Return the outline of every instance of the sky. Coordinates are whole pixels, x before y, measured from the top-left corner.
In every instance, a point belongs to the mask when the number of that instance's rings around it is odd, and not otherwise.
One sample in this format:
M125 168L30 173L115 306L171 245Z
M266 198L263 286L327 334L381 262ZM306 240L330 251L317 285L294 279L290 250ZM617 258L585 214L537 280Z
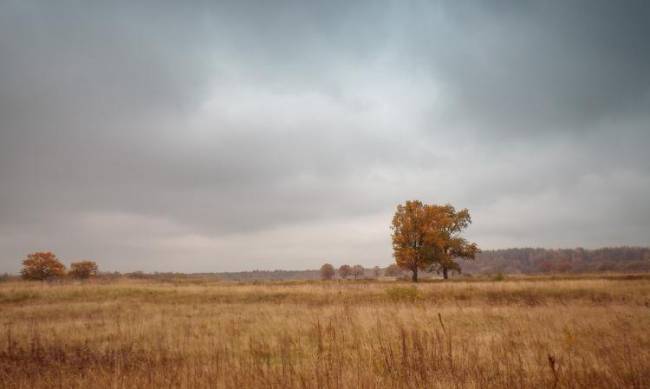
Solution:
M84 259L96 260L102 270L203 272L317 268L324 262L383 266L392 262L390 223L397 204L412 199L470 209L473 223L465 235L484 249L515 247L598 247L616 245L650 245L650 2L644 1L272 1L58 1L0 0L0 272L18 272L22 258L34 251L54 251L64 263Z

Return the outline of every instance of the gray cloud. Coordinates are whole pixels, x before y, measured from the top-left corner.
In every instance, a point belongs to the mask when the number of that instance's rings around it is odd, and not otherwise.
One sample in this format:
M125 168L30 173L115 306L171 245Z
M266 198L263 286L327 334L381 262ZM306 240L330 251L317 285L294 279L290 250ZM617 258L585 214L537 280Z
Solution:
M643 2L495 3L419 2L337 2L256 4L252 2L118 3L96 5L74 2L6 2L0 8L0 271L17 271L21 257L33 250L52 249L65 259L92 257L109 269L197 271L316 267L324 260L373 264L390 262L389 224L394 205L411 197L471 208L475 222L468 234L485 248L525 245L594 247L609 244L649 244L650 142L650 8Z

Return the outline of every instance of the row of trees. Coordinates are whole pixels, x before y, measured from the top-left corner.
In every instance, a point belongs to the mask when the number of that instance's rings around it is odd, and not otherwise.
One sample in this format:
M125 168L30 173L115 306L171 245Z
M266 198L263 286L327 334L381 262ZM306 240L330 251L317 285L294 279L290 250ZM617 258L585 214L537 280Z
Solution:
M334 279L337 273L341 279L346 279L353 276L355 280L366 276L366 269L359 265L352 266L345 264L339 267L337 271L333 265L326 263L320 267L320 277L324 280L330 280ZM402 271L396 264L392 264L383 271L378 265L371 269L371 275L376 278L383 275L393 277L398 277L402 275Z
M356 265L352 266L345 264L340 266L338 270L338 274L340 278L345 279L351 276L357 279L365 275L365 269L360 265ZM320 271L321 279L326 280L330 280L334 278L337 272L333 265L327 263L322 265Z
M50 252L37 252L28 255L23 262L23 267L21 271L22 278L28 280L48 280L60 278L67 276L77 279L87 279L96 276L99 268L95 262L86 260L71 263L69 271L64 264L58 259L54 253Z

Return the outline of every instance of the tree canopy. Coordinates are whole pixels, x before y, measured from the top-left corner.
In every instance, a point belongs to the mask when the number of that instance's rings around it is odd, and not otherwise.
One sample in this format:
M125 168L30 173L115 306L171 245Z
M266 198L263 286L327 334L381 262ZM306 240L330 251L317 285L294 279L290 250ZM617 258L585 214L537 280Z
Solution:
M334 278L335 274L335 270L334 266L328 263L326 263L322 265L320 269L320 273L321 279L326 280L330 280Z
M398 205L392 223L392 235L394 254L397 265L413 272L412 279L417 282L419 270L435 269L442 272L445 280L448 276L448 270L461 271L455 258L463 258L474 259L479 250L477 245L466 240L459 234L471 224L471 219L468 209L457 210L452 205L442 205L424 204L418 200L414 200Z
M50 252L38 252L27 255L29 256L23 261L23 269L21 270L21 274L24 279L31 280L45 280L65 276L65 266L59 261L54 253Z
M338 270L339 276L343 279L345 279L352 274L352 269L350 265L345 264L341 266L340 266Z
M69 275L74 278L81 279L87 279L96 276L98 271L98 267L95 262L86 260L87 261L83 261L75 262L71 263L70 268Z
M365 269L360 265L356 265L351 268L351 274L354 278L355 280L364 275L365 271Z

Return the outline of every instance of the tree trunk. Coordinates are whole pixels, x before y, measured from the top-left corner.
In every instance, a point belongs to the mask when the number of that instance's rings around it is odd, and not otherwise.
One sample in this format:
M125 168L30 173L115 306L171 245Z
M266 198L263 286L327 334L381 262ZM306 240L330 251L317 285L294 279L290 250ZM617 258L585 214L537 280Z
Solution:
M448 279L448 269L445 267L443 267L443 277L445 280Z
M412 281L414 282L418 282L418 271L417 267L413 269Z

